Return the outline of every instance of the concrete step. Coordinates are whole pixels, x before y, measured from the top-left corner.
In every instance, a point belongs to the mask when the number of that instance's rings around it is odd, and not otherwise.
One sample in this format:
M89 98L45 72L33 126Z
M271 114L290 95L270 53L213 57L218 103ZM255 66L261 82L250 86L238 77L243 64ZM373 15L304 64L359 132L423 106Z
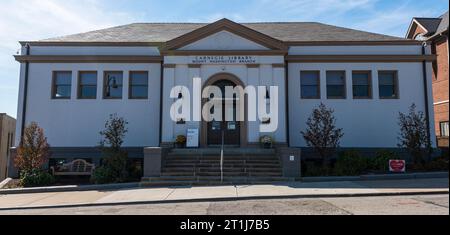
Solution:
M198 180L196 176L162 176L158 177L143 177L140 182L160 181L196 181Z
M185 167L181 168L177 167L164 167L162 171L165 172L219 172L221 171L220 167ZM224 173L225 172L279 172L282 170L278 167L266 168L252 168L238 167L240 168L234 167L227 167L223 168Z
M220 160L220 155L210 156L193 156L173 155L169 155L165 157L165 160L183 160L181 159L190 160ZM242 160L261 159L261 160L268 159L277 159L278 161L278 157L274 155L264 155L252 156L245 155L241 156L224 156L224 159L233 160Z
M221 177L210 176L188 177L177 177L163 176L161 177L151 177L143 178L141 184L143 186L168 186L191 185L219 185L242 184L268 184L276 182L290 182L296 180L292 178L280 177L224 177L223 182L221 182Z
M283 173L279 172L224 172L224 176L230 176L249 177L281 177ZM186 177L205 176L214 176L219 177L221 176L221 172L164 172L163 171L162 176L179 176Z
M230 164L226 163L222 166L224 166L224 168L252 168L250 169L257 168L255 169L262 168L281 168L281 164L279 163L266 163L254 164L256 163L248 164ZM210 168L208 167L215 168L220 168L220 164L218 163L216 164L165 164L164 167L165 168Z
M220 160L171 160L169 161L165 161L164 163L165 165L184 164L220 164ZM278 160L224 160L224 164L278 164L281 162Z
M251 155L272 155L276 154L276 150L274 149L249 148L225 148L224 150L224 154L227 155L246 155L244 154ZM169 155L201 155L205 156L210 155L220 155L222 149L218 148L207 148L205 149L172 149L169 153Z

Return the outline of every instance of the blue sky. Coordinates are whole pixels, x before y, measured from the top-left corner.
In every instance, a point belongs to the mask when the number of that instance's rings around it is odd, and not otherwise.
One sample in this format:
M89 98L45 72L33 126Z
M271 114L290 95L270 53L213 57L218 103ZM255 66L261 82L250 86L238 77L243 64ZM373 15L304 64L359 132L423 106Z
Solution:
M448 10L449 5L448 0L308 0L231 0L224 1L207 0L174 0L168 1L142 0L1 0L0 6L0 113L7 113L12 116L16 116L18 89L19 65L12 57L20 47L17 41L26 40L36 40L63 35L71 34L135 22L211 22L223 18L227 18L239 22L286 21L315 21L345 27L402 37L404 36L412 17L436 17Z

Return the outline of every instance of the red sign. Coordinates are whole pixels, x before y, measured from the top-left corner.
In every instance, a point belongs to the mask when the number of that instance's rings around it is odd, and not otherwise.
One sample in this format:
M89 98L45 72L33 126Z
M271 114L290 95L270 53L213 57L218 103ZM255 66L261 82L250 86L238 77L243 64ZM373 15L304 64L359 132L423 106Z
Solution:
M406 172L406 161L402 160L390 160L389 163L389 167L391 172L402 173Z

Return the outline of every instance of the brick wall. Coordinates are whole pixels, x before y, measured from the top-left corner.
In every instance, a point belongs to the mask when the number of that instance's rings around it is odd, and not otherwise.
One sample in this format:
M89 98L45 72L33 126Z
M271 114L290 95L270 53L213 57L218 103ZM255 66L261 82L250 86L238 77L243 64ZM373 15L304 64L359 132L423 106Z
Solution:
M435 117L435 128L436 136L438 136L438 140L439 146L444 147L448 147L448 138L444 139L440 138L440 123L449 120L449 81L448 46L448 42L445 37L441 37L431 43L432 53L437 55L437 60L433 63L432 86L433 90L433 94ZM417 35L425 32L421 27L417 26L413 29L412 40ZM435 104L440 102L444 102L447 101L446 103Z
M435 105L435 128L437 136L440 136L440 122L447 121L449 120L449 88L448 53L448 43L446 38L444 38L433 42L432 47L433 52L435 52L437 56L437 60L433 65L433 94ZM439 140L440 145L447 144L448 148L448 138L446 141ZM440 102L446 102L444 103L436 104Z

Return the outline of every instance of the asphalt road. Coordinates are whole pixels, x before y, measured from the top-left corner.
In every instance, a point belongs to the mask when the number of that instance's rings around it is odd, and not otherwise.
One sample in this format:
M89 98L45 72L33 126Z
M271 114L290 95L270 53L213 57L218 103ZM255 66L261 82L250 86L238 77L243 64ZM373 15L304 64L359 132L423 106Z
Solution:
M185 203L124 205L85 207L41 209L13 210L0 210L0 215L84 215L354 215L449 215L449 194L443 195L403 196L375 197L322 198L304 199L260 200L217 202Z

